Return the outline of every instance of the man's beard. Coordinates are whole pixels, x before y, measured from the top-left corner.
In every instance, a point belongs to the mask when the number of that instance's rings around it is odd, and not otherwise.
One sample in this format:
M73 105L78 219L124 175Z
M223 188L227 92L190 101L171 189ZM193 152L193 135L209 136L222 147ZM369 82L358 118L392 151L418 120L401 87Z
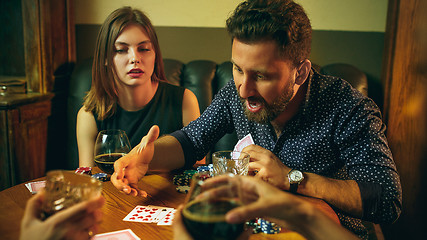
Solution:
M294 81L290 81L288 86L280 96L274 100L272 104L268 104L262 97L249 97L253 101L258 101L262 105L262 109L255 113L251 112L247 107L246 103L246 99L239 97L243 107L245 114L249 120L262 124L267 124L273 120L283 112L284 112L287 106L291 100L294 94Z

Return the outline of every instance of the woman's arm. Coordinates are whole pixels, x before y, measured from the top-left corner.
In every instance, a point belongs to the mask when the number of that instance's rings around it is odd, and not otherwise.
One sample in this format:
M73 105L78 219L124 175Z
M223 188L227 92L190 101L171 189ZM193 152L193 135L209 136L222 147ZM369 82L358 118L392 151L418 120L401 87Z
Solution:
M94 116L91 112L86 112L83 106L79 111L77 117L77 122L76 131L78 148L79 156L79 167L90 167L94 166L94 146L96 138L98 131Z
M196 119L200 116L200 113L198 101L194 93L189 90L190 89L185 89L183 98L182 109L183 125L186 126L192 121Z
M183 125L186 126L192 121L196 119L200 116L200 113L199 106L197 98L194 93L190 90L186 88L184 93L183 100L182 109L183 121ZM205 158L202 159L196 162L196 166L198 164L205 164L206 162Z

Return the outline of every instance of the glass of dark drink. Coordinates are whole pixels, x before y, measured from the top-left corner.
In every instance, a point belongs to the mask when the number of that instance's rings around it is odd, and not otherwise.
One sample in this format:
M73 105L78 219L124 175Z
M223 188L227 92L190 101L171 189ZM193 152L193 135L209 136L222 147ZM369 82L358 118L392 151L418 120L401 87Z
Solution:
M240 190L240 180L235 176L230 175L226 177L222 176L211 178L207 175L203 173L196 173L193 177L190 190L187 197L182 213L183 221L187 229L194 239L215 240L220 240L236 239L244 230L244 223L238 224L230 224L226 222L225 217L226 213L232 209L242 205Z
M104 172L110 175L114 173L114 162L118 159L125 155L130 151L131 147L130 143L125 131L117 129L112 129L110 130L103 130L99 132L95 142L94 152L95 158L94 160L96 165Z

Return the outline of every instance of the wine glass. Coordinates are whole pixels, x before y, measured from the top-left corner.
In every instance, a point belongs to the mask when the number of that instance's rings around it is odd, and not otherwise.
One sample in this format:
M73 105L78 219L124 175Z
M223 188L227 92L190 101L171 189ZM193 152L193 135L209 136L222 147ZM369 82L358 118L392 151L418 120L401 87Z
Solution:
M211 178L206 173L197 173L193 175L190 191L187 196L184 207L182 211L183 222L187 229L194 239L205 239L209 240L224 239L236 239L244 230L245 223L233 224L226 223L225 216L228 211L234 208L242 205L240 189L240 179L236 176L229 174Z
M114 162L118 159L125 155L130 151L131 147L130 143L125 131L117 129L111 129L109 130L103 130L99 132L95 142L94 152L95 158L94 160L96 165L104 172L110 175L114 173Z

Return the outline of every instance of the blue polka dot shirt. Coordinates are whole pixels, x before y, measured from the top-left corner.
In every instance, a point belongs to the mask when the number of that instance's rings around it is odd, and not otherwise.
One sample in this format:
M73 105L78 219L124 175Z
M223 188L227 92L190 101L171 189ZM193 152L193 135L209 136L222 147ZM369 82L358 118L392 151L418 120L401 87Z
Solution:
M345 180L352 179L359 184L364 212L363 220L381 223L390 223L396 220L400 214L401 209L402 193L399 176L388 145L385 134L385 126L382 121L380 110L373 101L351 87L349 83L339 78L321 75L314 71L311 76L306 97L299 111L291 120L287 122L281 134L278 139L272 124L261 124L247 120L245 116L233 79L217 93L210 105L200 117L182 129L172 134L181 144L184 151L187 167L192 166L197 159L202 159L214 145L224 134L236 131L239 140L250 133L256 145L260 146L273 152L286 166L332 178ZM359 219L352 218L339 210L335 209L343 225L361 237L366 239L367 231Z

